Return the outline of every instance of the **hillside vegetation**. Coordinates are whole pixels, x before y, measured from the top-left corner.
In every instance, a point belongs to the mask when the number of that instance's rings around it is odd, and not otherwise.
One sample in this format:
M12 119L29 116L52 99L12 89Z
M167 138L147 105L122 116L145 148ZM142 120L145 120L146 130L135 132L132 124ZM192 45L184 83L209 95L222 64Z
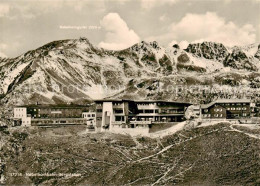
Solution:
M67 127L63 128L38 128L22 129L22 128L3 130L0 135L1 141L1 159L4 159L5 164L2 168L6 179L6 184L52 184L65 185L80 184L103 185L175 185L256 185L260 184L260 178L259 174L260 160L259 126L255 128L250 128L243 126L230 125L226 122L211 126L186 129L160 139L153 139L145 137L136 137L106 133L88 134L83 132L84 128ZM53 174L65 174L76 173L80 175L68 177L58 176L25 176L26 173ZM22 175L15 176L10 173L18 173ZM250 136L251 134L259 137L258 138Z

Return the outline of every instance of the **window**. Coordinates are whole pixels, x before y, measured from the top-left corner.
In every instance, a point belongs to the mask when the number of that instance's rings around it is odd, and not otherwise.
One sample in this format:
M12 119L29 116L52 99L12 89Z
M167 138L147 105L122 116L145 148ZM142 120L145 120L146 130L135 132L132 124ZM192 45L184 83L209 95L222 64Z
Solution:
M92 114L92 117L95 117L95 114Z
M207 113L208 111L208 109L204 109L204 112Z
M233 108L232 106L231 110L235 110L234 106Z
M244 113L241 115L246 116L247 116L247 113Z
M115 121L124 121L124 116L116 116L115 119Z
M166 113L168 111L164 109L163 110L162 108L161 113Z
M245 107L243 107L243 110L247 110L247 108Z
M102 112L102 109L97 109L97 112Z
M159 113L159 111L160 110L156 109L155 108L154 113Z
M153 113L153 110L152 109L148 109L143 111L146 113Z
M241 107L237 107L236 110L241 110Z
M119 113L117 114L123 113L123 109L114 109L114 113Z
M113 105L118 106L116 105L121 105L123 103L113 103Z
M223 117L223 114L220 114L219 117Z
M222 108L220 108L219 111L222 112Z
M138 110L139 113L144 113L144 110Z
M88 114L87 117L90 117L90 114Z
M218 117L218 114L215 114L214 117Z

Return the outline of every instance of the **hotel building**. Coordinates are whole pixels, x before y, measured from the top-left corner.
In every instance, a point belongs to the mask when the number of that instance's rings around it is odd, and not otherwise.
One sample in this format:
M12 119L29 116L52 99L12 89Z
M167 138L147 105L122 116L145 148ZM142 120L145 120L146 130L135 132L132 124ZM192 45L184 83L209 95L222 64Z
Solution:
M161 100L153 101L147 101L149 100L142 101L138 101L118 99L105 99L103 100L96 100L96 109L97 117L96 126L102 130L110 129L116 127L126 128L147 127L152 124L157 123L171 123L180 122L184 120L184 114L187 107L192 104L188 103L167 101L159 101Z
M251 114L250 101L251 100L245 99L220 99L218 100L217 100L208 104L201 105L201 110L202 118L205 119L234 119L249 118Z
M31 126L38 126L61 125L86 125L90 124L95 126L95 121L96 116L95 113L91 112L91 113L88 112L89 108L85 106L75 105L28 105L24 106L18 106L14 108L14 114L13 118L14 122L14 125Z

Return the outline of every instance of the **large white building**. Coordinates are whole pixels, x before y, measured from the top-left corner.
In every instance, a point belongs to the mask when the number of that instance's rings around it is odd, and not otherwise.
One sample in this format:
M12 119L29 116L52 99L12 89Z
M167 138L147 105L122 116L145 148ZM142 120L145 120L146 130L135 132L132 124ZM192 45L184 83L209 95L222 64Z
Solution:
M190 105L190 103L176 102L155 100L155 101L148 100L140 101L129 100L115 99L105 99L103 100L96 100L96 111L97 117L96 126L102 131L106 130L113 131L118 131L122 129L124 131L128 130L129 131L137 128L139 129L134 132L144 130L149 132L149 126L155 123L174 123L183 121L185 109Z
M31 126L31 117L28 113L27 115L27 108L25 107L15 107L14 110L14 124L17 125L21 124L23 126Z

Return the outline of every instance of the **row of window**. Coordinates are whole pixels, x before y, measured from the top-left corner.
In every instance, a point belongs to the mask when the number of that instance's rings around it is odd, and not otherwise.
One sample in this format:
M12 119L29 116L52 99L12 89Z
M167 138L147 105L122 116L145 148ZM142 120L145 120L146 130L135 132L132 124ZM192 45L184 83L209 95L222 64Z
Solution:
M227 108L227 110L247 110L247 108L246 107L240 108L242 107L236 107L238 108L231 107L233 108Z
M247 107L241 107L243 108L239 107L236 108L234 107L229 108L229 107L225 109L227 110L247 110ZM221 108L215 108L214 111L217 112L221 112L224 110ZM209 110L208 109L204 109L204 111L206 114Z
M215 114L213 115L215 118L219 118L217 117L222 118L223 116L223 114ZM211 116L211 114L203 114L203 117L206 118L210 118ZM248 116L248 114L246 113L242 113L242 116Z
M218 117L222 118L223 116L223 114L214 114L213 116L217 118ZM206 118L210 118L211 116L211 114L203 114L203 117Z
M138 103L137 105L147 106L148 105L155 105L155 103Z
M24 111L26 109L22 108L16 108L15 111Z
M113 103L114 106L118 106L122 105L122 103Z
M183 113L183 110L181 109L163 109L162 108L161 113Z
M33 114L32 117L35 118L33 117L38 117L49 118L47 117L56 118L60 118L64 117L65 118L69 117L78 118L82 117L82 115L78 115L68 114L60 114L54 113L56 114ZM95 117L95 116L96 115L92 116Z
M226 106L233 105L231 106L238 105L236 106L245 105L248 103L224 103L219 105L223 105L224 107L224 105Z
M83 117L95 117L95 114L83 114Z
M159 113L159 110L157 109L146 109L142 110L138 110L139 113Z
M183 110L173 109L163 109L162 108L161 113L178 113L183 112ZM144 109L142 110L138 110L139 113L159 113L159 109ZM114 113L123 113L123 109L114 109ZM98 109L95 111L99 112L102 112L102 109Z
M43 110L46 111L46 110L49 111L56 111L67 110L71 110L69 111L74 110L80 110L82 109L74 108L55 108L57 109L53 108L44 108ZM38 111L38 112L42 110L40 109L39 107L38 109L34 108L35 109L29 109L30 111L34 111L34 112Z
M63 120L57 121L59 120L55 121L50 120L47 120L43 121L33 121L30 123L35 124L46 124L61 123L65 123L63 124L67 123L69 124L72 123L76 123L74 124L81 123L86 123L86 121L84 120L73 120L69 121Z
M18 114L14 116L17 117L25 117L23 116L25 115L21 114L22 115Z
M170 103L165 103L160 102L156 103L137 103L137 105L140 105L145 106L149 105L153 106L154 105L160 106L173 105Z

